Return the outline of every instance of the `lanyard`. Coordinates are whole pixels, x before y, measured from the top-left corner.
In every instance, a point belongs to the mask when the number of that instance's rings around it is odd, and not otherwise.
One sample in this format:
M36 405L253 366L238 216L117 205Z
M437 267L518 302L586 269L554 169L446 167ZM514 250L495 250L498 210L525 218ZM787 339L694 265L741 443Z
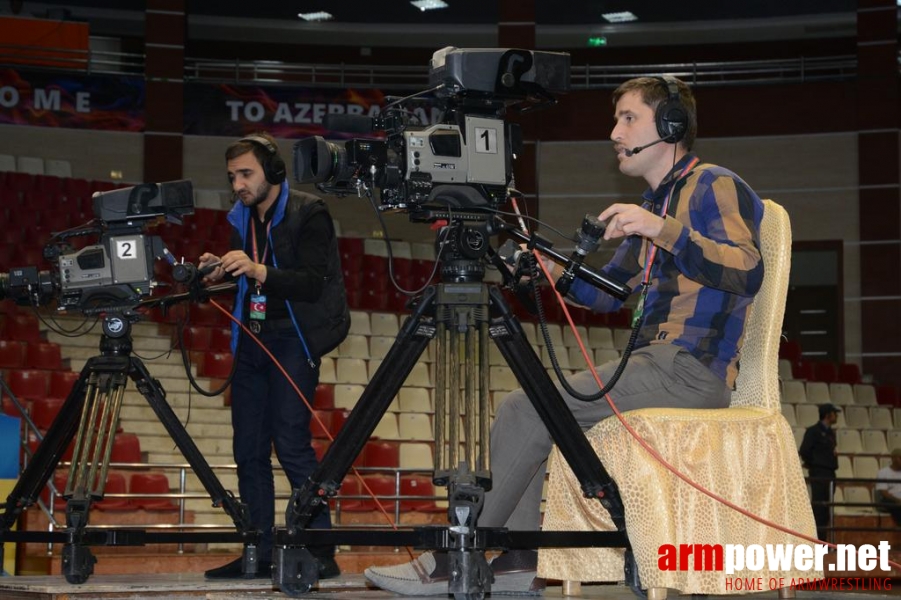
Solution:
M264 264L268 253L270 235L269 234L272 223L271 219L266 228L266 242L262 254L262 258L259 258L258 251L258 245L256 231L256 223L251 221L252 245L253 261L259 264ZM259 294L260 283L256 281L256 287ZM251 219L254 219L253 215L251 215Z
M650 241L646 240L646 257L644 269L644 273L641 284L642 288L642 292L637 305L632 322L633 326L641 319L643 312L645 301L649 288L651 276L651 269L657 254L658 247ZM682 170L673 183L667 195L662 208L660 216L665 218L675 189L679 181L687 175L699 162L699 158L696 155Z

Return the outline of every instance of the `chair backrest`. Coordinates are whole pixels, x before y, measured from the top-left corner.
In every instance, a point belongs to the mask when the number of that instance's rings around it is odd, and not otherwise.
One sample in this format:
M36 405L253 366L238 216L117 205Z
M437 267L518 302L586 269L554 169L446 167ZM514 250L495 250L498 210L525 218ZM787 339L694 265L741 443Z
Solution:
M740 361L740 371L730 405L746 407L751 406L763 408L775 412L780 411L780 399L778 373L779 344L785 307L791 260L791 229L788 214L781 206L770 200L764 200L764 213L760 230L760 249L764 264L764 278L760 289L754 299L746 326Z

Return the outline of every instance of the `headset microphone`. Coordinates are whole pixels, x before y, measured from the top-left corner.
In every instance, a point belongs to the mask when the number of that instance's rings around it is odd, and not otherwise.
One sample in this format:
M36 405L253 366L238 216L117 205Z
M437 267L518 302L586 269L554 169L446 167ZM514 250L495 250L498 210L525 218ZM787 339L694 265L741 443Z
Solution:
M670 141L674 136L671 135L667 137L658 139L648 144L640 146L630 149L625 149L624 152L627 156L631 157L632 155L637 154L645 149L660 143Z

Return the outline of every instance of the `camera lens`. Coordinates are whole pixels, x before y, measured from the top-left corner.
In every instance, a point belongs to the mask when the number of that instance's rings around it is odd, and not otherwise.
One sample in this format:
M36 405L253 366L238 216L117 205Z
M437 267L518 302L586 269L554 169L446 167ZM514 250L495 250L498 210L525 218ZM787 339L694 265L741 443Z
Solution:
M349 178L350 174L344 173L347 161L346 150L343 146L327 141L320 136L314 136L297 141L294 148L295 177L298 183L317 183L329 181L337 181L343 178Z

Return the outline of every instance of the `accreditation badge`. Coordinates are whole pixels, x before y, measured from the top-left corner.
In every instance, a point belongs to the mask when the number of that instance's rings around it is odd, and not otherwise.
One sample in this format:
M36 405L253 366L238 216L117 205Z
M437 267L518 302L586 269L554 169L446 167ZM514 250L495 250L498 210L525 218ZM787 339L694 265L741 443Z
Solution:
M266 309L267 299L265 295L259 294L252 294L250 298L250 306L249 317L251 320L262 321L266 320Z

